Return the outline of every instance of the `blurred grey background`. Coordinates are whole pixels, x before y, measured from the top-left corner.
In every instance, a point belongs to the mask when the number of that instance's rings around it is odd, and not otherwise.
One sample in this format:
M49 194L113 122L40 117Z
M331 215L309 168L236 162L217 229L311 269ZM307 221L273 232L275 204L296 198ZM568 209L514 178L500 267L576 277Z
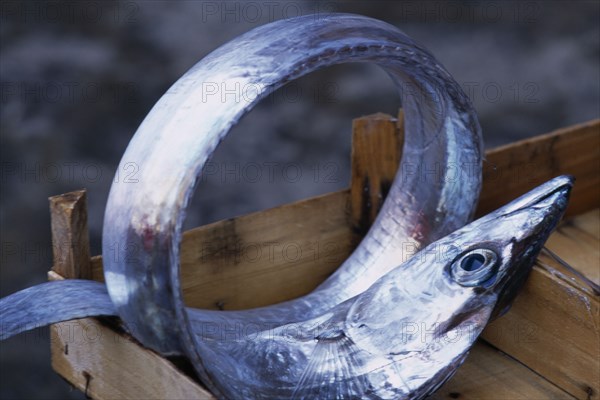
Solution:
M306 1L185 1L61 2L0 2L0 138L1 296L44 281L51 264L50 227L47 196L87 187L92 254L99 254L103 212L108 192L119 160L135 130L152 106L175 80L210 51L247 30L273 20L314 13L351 12L379 18L397 26L433 52L471 97L479 114L487 148L600 117L600 13L598 1L450 1L410 2L376 1L322 2ZM191 206L186 224L190 227L343 188L348 185L351 119L375 112L396 113L400 104L387 76L375 66L345 65L317 72L283 88L264 101L237 125L215 154ZM83 398L82 394L69 388L50 368L48 331L44 328L0 343L0 398Z

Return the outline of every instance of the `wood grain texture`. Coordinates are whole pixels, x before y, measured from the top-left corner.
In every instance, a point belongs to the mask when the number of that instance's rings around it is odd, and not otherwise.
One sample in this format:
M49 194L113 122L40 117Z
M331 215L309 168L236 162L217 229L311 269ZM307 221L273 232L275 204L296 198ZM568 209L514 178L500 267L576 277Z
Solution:
M517 359L555 384L580 399L600 399L600 297L591 287L562 265L547 255L541 254L531 274L509 313L488 326L483 335L485 340ZM547 247L566 262L587 275L593 270L600 268L600 261L597 257L600 241L591 235L581 238L573 237L571 232L575 231L577 235L582 236L574 227L579 225L578 220L598 218L598 212L594 211L565 221L546 243ZM596 225L586 221L585 226Z
M52 326L51 335L53 368L77 388L91 397L98 400L111 399L214 399L211 394L194 379L184 373L168 360L143 347L128 335L111 328L110 324L93 319L82 319ZM484 343L477 343L466 361L453 378L442 387L431 399L459 399L468 400L493 399L573 399L569 395L536 374L523 365Z
M541 255L524 288L509 313L489 326L482 337L525 364L579 399L600 399L600 331L598 295L580 278L547 256ZM477 214L484 215L546 180L561 174L572 174L576 179L566 216L578 216L563 223L547 242L547 247L589 279L598 283L600 264L598 253L598 225L596 208L600 203L600 119L488 151L484 166L484 182Z
M600 209L596 209L566 220L561 224L547 242L546 246L562 259L566 258L571 266L597 285L600 285ZM561 267L561 272L568 276L573 275L568 271L564 271ZM587 286L584 282L580 282L580 286ZM578 279L575 275L574 279Z
M351 167L351 184L350 188L351 220L352 227L359 236L365 236L380 210L391 186L400 163L403 140L403 115L401 111L397 120L386 114L377 114L353 120Z
M468 400L527 400L574 399L570 395L550 383L523 365L484 342L477 342L466 361L458 370L455 375L434 394L427 399L432 400L453 399Z
M65 277L76 279L91 279L92 275L90 262L89 235L87 223L87 199L85 190L80 190L48 198L50 206L53 254L53 270Z
M484 215L502 206L518 196L525 193L545 181L562 174L572 174L576 179L566 216L576 215L597 208L600 203L600 126L600 119L589 122L558 130L548 134L538 136L494 149L487 152L483 172L483 185L477 212L478 216Z
M350 189L211 224L188 231L184 235L181 247L181 278L186 304L193 307L235 309L250 308L288 300L306 294L330 275L353 250L366 230L356 228L357 219L372 221L372 210L368 210L368 218L363 217L364 200L354 187L354 199ZM543 179L542 174L527 175L530 160L537 160L539 165L553 165L551 173L546 173L548 178L564 173L573 173L577 178L568 211L587 212L600 201L600 194L594 185L600 178L596 163L590 161L586 154L580 157L584 162L577 161L569 151L585 152L585 139L594 144L600 127L599 120L505 146L487 153L487 159L497 167L494 175L489 171L484 173L484 187L478 212L491 211L531 189ZM355 120L355 127L360 131L352 138L377 137L373 133L383 130L382 138L374 139L363 148L375 153L374 144L385 146L385 153L392 149L401 150L389 138L390 133L401 134L402 128L395 118L382 114L376 114ZM353 175L360 176L360 166L376 171L384 171L390 176L390 163L372 165L365 162L353 166ZM92 259L93 279L102 280L100 257ZM586 150L594 154L599 151L593 146ZM369 199L378 197L377 193L369 193Z
M186 305L193 307L217 309L242 309L267 305L298 297L311 291L335 270L347 257L353 247L353 233L348 228L348 190L295 203L194 229L184 234L181 249L181 279Z
M181 246L181 276L186 304L193 307L234 309L255 307L294 298L308 292L328 276L353 250L363 231L357 228L357 220L372 222L374 204L379 204L381 184L369 187L370 209L361 198L358 207L351 205L360 186L186 231ZM486 399L529 398L573 398L561 389L581 399L598 399L600 330L598 298L584 281L547 256L541 256L521 294L508 314L492 324L484 333L485 339L522 362L561 388L555 386L523 365L484 344L476 345L470 357L454 378L441 388L434 398ZM600 201L600 174L598 170L600 121L595 121L488 151L482 198L477 213L482 214L499 207L545 180L568 172L577 178L568 211L570 215L581 214L563 223L548 241L548 247L589 279L598 282L598 245L600 225L597 208ZM93 319L79 320L90 329L105 332L94 342L68 343L70 356L65 353L67 343L52 339L53 367L69 381L98 399L131 397L210 398L204 389L170 362L145 349L117 329ZM391 132L398 134L395 118L378 114L355 122L355 129L382 131L385 139L371 137L364 148L376 153L376 142L386 147L385 153L396 146L389 136ZM353 164L353 177L389 174L390 163L357 156L371 173L360 173L359 163ZM90 259L89 277L103 281L101 256ZM62 223L73 235L78 223ZM75 274L72 263L64 269L67 275ZM56 237L66 234L57 228ZM368 138L370 134L363 133L357 137ZM154 394L145 392L147 386Z
M54 325L50 328L52 364L53 369L88 396L95 399L215 399L212 395L192 378L184 373L168 360L143 347L127 334L116 331L107 324L97 319L86 318Z
M600 208L591 211L588 213L589 215L584 214L572 219L573 225L578 229L593 237L598 240L600 240Z

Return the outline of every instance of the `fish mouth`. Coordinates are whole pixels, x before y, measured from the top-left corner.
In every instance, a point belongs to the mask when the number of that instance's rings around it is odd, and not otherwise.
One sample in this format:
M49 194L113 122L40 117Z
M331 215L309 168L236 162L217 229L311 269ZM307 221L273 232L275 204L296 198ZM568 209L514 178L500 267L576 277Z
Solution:
M563 212L566 207L569 195L574 183L574 177L570 175L563 175L552 179L539 186L522 196L513 201L503 208L503 214L507 215L527 209L541 209L558 206Z
M553 179L539 186L509 205L507 210L503 210L502 219L515 221L511 224L512 242L514 246L513 252L521 259L531 259L532 263L543 245L562 217L567 207L569 197L574 181L572 176L565 175Z
M573 176L565 175L555 178L541 185L507 205L502 211L502 218L510 220L514 215L516 223L513 227L514 231L513 241L517 247L525 246L530 248L529 254L532 247L536 249L541 248L562 217L567 207L570 194L574 181Z
M569 197L574 181L573 176L565 175L554 178L509 204L502 214L503 218L517 217L520 222L513 234L512 242L513 246L512 250L513 258L510 267L503 271L501 279L503 283L499 285L498 301L490 319L501 316L508 311L512 302L525 282L542 247L562 217L566 209Z

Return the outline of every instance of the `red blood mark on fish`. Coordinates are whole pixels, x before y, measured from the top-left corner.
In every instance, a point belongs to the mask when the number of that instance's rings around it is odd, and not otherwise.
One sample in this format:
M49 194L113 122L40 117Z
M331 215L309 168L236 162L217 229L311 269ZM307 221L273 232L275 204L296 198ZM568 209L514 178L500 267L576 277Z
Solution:
M415 224L413 229L410 234L412 238L419 242L425 241L428 236L431 229L430 224L427 217L423 211L424 210L420 210L417 214Z
M152 230L152 227L147 226L143 229L141 237L143 246L146 251L150 251L154 246L155 238L155 233L153 228Z

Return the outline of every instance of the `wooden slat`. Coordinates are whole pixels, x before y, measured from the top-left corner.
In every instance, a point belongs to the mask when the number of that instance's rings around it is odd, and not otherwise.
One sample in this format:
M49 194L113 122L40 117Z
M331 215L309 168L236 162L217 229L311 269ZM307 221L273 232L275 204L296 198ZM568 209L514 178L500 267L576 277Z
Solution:
M349 191L345 190L225 221L221 221L185 232L181 248L181 275L186 304L194 307L236 309L254 307L287 300L307 293L333 272L352 251L360 238L354 226L357 217L350 216L352 208ZM585 162L573 161L570 151L583 152L586 140L595 143L600 125L599 120L492 150L487 153L488 160L496 166L496 173L484 172L484 187L478 213L495 209L532 188L542 179L540 174L529 176L530 161L534 160L540 169L545 165L553 165L546 178L564 173L574 174L578 179L570 201L569 211L588 211L595 200L600 201L600 195L590 188L600 179L596 164L589 162L587 155L579 157ZM358 129L365 130L372 127L389 132L396 122L394 118L379 114L358 119L355 125ZM387 149L395 148L387 139L373 142L385 144ZM296 249L302 250L302 256L295 260ZM598 150L592 146L587 150L595 155ZM260 247L260 256L255 259ZM100 274L93 274L97 280Z
M193 307L219 309L238 309L259 307L295 298L308 293L332 273L348 256L372 223L387 193L399 164L402 140L402 125L389 115L376 114L356 119L353 124L352 161L352 182L360 182L351 186L350 198L347 190L216 223L186 232L181 248L181 278L186 304Z
M351 184L350 188L352 227L361 237L365 235L375 219L391 186L400 162L403 139L403 115L401 112L397 120L385 114L376 114L372 116L354 119L353 126L351 165Z
M518 400L543 399L547 400L554 399L574 399L566 393L505 354L482 342L477 342L473 348L470 355L454 376L433 395L427 399L432 400L452 399L471 400Z
M193 307L219 309L234 309L251 308L271 304L300 296L309 292L334 271L351 251L353 244L352 233L348 228L348 190L322 197L318 197L202 227L185 233L181 253L181 278L186 304Z
M202 227L185 233L181 248L181 277L187 304L194 307L231 309L254 307L286 300L306 293L328 276L350 253L357 241L356 217L351 215L350 189ZM578 398L598 399L598 342L599 338L598 297L555 261L541 257L523 291L508 314L493 324L485 333L486 339L523 362ZM567 213L576 214L596 208L600 200L598 161L599 120L488 152L479 214L493 210L545 180L562 173L571 173L578 178ZM522 392L522 398L569 398L566 395L520 365L507 367L511 372L494 372L492 365L506 361L479 355L479 346L458 374L439 393L456 385L451 398L489 398L491 394L513 398ZM574 259L568 256L575 253L590 254L591 237L599 237L598 224L587 217L562 226L550 239L548 246L562 258L580 270L590 279L595 279L589 257L579 254ZM104 363L92 364L93 357L81 365L92 370L103 369L121 370L141 367L154 368L154 362L145 356L115 368ZM57 363L56 368L80 388L83 371L79 369L69 370ZM101 257L93 257L91 263L91 278L102 280ZM119 349L106 362L125 362L119 352L135 359L134 350ZM374 116L376 126L391 126L392 117ZM474 388L478 381L488 382L490 390L485 393ZM471 371L467 367L481 358L488 359ZM126 389L110 384L111 395ZM526 341L532 329L537 333L533 341ZM303 251L299 257L289 252L299 248ZM119 342L140 348L133 340ZM324 254L322 245L315 253L314 242L326 246ZM80 350L92 353L87 342ZM262 247L261 256L249 251ZM53 343L53 355L62 352ZM479 369L484 369L487 374L477 376ZM158 367L160 374L172 374ZM93 380L87 379L88 393ZM64 362L72 365L75 360L69 359ZM118 379L116 375L101 379ZM576 245L587 245L585 250ZM308 256L304 250L309 245Z
M102 256L95 256L90 259L92 274L92 278L90 279L100 282L105 282L104 277L103 267L102 260Z
M109 399L215 399L210 393L166 359L140 345L128 335L117 332L96 319L87 318L58 324L51 327L51 340L52 368L89 397L100 400Z
M575 274L550 257L542 254L533 269L531 274L508 314L489 325L482 337L508 354L514 357L552 382L580 399L600 399L600 298L598 293ZM580 271L589 273L599 268L598 252L600 241L592 235L573 237L567 227L578 226L568 219L548 240L547 247L567 263ZM591 212L576 218L598 218L598 212Z
M584 275L597 285L600 285L600 235L598 227L600 226L600 209L596 209L573 218L568 219L561 224L547 242L546 246L562 259L568 261L569 265ZM564 271L568 276L570 271ZM585 286L584 282L580 283Z
M131 398L158 399L213 399L212 395L196 381L185 374L169 361L142 346L128 335L96 319L84 319L65 323L58 330L56 325L51 330L53 368L78 389L95 399L127 399ZM570 396L521 364L484 343L477 343L466 361L453 378L440 389L431 399L462 399L466 400L497 399L570 399Z
M487 152L483 173L484 180L477 215L484 215L498 208L538 185L556 176L563 174L572 174L576 179L566 216L576 215L596 208L600 203L600 126L600 120L595 120L590 122L566 128L544 135L506 145Z
M85 189L48 198L50 205L53 251L53 270L65 277L76 279L91 279L92 275L90 263L89 236L87 224L87 214L86 193Z
M596 399L599 391L597 384L600 380L599 359L598 302L596 297L564 269L546 256L539 258L545 266L536 265L527 283L508 314L490 325L484 333L484 338L575 395L581 399ZM499 396L491 398L567 398L565 394L543 380L534 379L535 375L519 364L513 366L506 364L505 357L479 357L476 350L458 373L439 393L436 398L452 398L449 393L459 393L462 398L478 399L487 384L494 383L497 387L489 392ZM565 249L551 245L555 236L559 235L562 228L552 235L548 243L551 250L566 260L570 260L569 254L579 254L583 252L576 247ZM504 367L498 369L496 376L489 376L491 366L482 367L481 364L503 362ZM598 217L598 212L594 211L562 224L580 226L581 217ZM96 275L102 277L99 258L95 258ZM550 390L551 396L542 395L538 390ZM523 389L524 382L529 382L531 389ZM594 223L588 222L582 225L594 227ZM553 273L548 273L550 264Z
M590 235L600 241L600 209L595 209L586 214L577 217L572 219L573 225L578 229Z

